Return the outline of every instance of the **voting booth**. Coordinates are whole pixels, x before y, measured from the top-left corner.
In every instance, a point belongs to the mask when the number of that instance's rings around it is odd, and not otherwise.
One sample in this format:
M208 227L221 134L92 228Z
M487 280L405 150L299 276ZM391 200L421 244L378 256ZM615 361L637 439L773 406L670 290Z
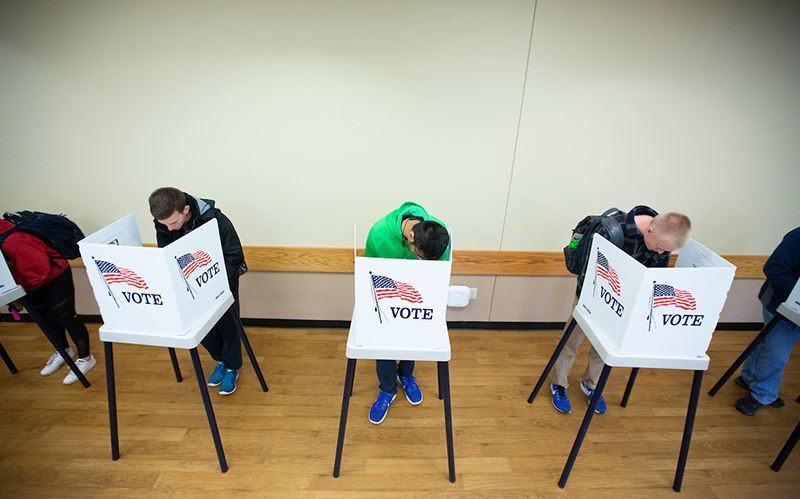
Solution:
M609 364L617 366L707 369L708 361L706 353L733 280L736 267L692 239L681 249L674 268L647 268L600 235L594 234L585 279L574 315L583 328L604 339L601 346L608 346ZM596 341L591 342L600 352Z
M0 264L0 306L3 306L21 298L26 294L23 288L15 282L10 270L7 265L5 258L3 258Z
M446 318L448 290L452 265L451 252L446 261L414 260L356 257L354 269L355 289L355 304L346 349L348 361L334 471L334 478L339 476L348 409L357 359L434 361L438 363L439 398L444 400L445 420L450 482L455 482L448 364L451 354Z
M450 345L446 321L447 297L452 261L407 260L359 257L355 259L355 303L346 352L347 358L450 361Z
M786 301L777 307L777 312L781 315L800 327L800 281L797 282Z
M264 392L268 390L239 318L233 307L234 299L229 287L217 221L213 219L163 248L143 247L134 215L129 215L82 240L79 245L88 276L104 322L99 330L105 351L112 447L112 459L119 459L112 342L168 347L177 380L182 381L174 348L189 348L222 472L228 470L202 367L196 347L224 314L230 314L237 326L240 337L258 377Z
M736 267L692 239L681 249L674 268L647 268L600 235L594 233L585 276L578 303L561 340L527 401L532 403L577 323L581 328L605 364L559 481L559 487L564 488L596 409L612 367L633 367L621 405L626 407L639 367L694 370L694 375L686 422L673 487L674 491L680 491L690 442L703 373L708 367L709 359L706 353L735 274Z
M0 306L4 306L12 302L21 298L26 294L23 288L16 283L7 265L5 258L2 258L2 263L0 263ZM1 344L0 345L0 355L3 359L11 373L15 375L18 371L17 369Z
M213 219L164 248L143 247L134 216L130 215L87 237L79 243L82 258L104 322L100 330L100 339L106 341L183 348L195 348L209 330L234 302L229 288L218 230L217 220ZM211 324L204 332L202 325Z

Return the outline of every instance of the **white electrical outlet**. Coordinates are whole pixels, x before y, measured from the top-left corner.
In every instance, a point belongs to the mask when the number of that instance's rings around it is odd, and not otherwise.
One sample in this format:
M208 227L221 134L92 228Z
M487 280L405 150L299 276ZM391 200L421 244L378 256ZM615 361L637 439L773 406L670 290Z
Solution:
M470 288L470 299L477 299L477 288Z

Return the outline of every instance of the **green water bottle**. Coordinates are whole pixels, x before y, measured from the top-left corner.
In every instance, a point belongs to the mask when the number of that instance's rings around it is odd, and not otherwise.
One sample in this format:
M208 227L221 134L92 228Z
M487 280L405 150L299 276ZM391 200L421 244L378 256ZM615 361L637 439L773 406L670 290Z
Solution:
M579 233L573 233L572 236L570 243L568 245L569 248L573 249L577 247L579 243L583 236L583 234Z

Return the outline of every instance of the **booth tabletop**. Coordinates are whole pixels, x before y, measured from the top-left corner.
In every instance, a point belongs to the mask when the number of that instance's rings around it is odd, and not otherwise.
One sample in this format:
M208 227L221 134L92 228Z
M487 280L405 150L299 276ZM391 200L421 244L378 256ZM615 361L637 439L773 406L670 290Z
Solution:
M233 296L229 292L226 297L200 318L186 331L179 333L152 332L123 330L116 330L104 325L99 328L100 339L105 342L109 342L189 349L197 347L209 331L228 310L234 302Z
M650 368L697 370L704 371L708 369L710 358L705 354L694 357L676 357L629 355L619 354L601 332L596 330L577 307L573 314L584 333L603 360L605 364L615 367Z

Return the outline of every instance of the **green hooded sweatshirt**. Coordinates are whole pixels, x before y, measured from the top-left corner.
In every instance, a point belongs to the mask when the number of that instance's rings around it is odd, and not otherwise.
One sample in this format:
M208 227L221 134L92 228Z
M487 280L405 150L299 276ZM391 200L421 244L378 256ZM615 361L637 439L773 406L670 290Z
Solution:
M364 257L372 257L402 259L415 259L414 254L409 251L406 240L402 234L401 227L404 215L418 217L426 221L434 221L446 227L444 223L427 213L423 207L413 202L405 202L397 209L375 223L369 231ZM447 249L439 260L447 260L450 250L450 244Z

